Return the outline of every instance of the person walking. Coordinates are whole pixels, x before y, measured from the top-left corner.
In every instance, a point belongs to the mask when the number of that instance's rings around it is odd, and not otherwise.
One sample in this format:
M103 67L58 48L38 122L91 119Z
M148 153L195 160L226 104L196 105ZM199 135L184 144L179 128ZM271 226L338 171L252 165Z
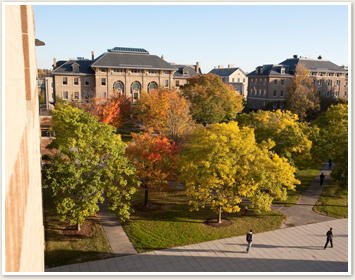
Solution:
M246 250L248 254L249 253L251 248L252 242L252 230L249 230L251 231L247 233L246 238L247 243L248 241L248 246Z
M329 164L329 171L331 169L332 165L332 160L330 158L328 162Z
M245 205L244 214L246 216L248 212L248 207L246 206Z
M323 184L325 176L323 173L321 173L320 178L320 186L323 186Z
M327 239L326 243L324 247L325 250L330 240L331 248L333 248L333 237L332 228L330 228L330 230L326 233Z

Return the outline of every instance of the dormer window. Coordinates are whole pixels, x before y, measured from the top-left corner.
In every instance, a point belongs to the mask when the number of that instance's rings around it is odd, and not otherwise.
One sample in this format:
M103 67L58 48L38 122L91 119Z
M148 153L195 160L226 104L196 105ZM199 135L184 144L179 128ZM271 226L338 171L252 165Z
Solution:
M280 72L281 74L285 74L285 68L280 68Z
M75 63L71 65L72 67L73 72L79 72L79 64L77 63Z
M183 69L183 75L187 75L188 73L189 72L185 69Z

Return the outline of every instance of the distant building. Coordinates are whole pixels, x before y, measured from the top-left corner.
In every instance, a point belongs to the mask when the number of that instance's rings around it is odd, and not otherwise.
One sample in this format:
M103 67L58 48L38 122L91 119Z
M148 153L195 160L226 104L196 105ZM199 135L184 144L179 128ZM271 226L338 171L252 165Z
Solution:
M35 38L35 32L33 6L27 5L8 5L3 6L5 14L5 36L4 40L5 58L5 92L5 123L4 132L6 144L4 166L4 210L5 226L3 230L4 272L44 272L44 235L41 179L40 128L39 119L38 84L36 80L37 74L36 45L43 45L43 43Z
M248 107L251 109L283 109L288 95L287 88L295 74L296 66L301 63L310 71L310 76L313 80L313 84L315 88L316 95L332 98L339 98L348 99L348 88L347 81L348 71L325 59L320 56L316 59L312 59L303 57L299 57L296 55L292 58L290 58L278 64L270 64L256 67L256 69L248 75Z
M54 70L52 71L55 95L65 100L71 99L81 101L92 97L101 98L106 98L113 94L122 95L123 94L134 101L140 98L141 91L149 92L151 90L156 89L160 86L171 89L177 88L186 83L186 79L201 72L199 63L192 67L171 64L156 55L152 55L144 49L116 47L107 51L95 59L93 51L91 60L80 58L57 62L54 58Z
M221 64L219 66L210 71L209 73L215 74L221 77L224 84L232 85L236 92L242 95L246 98L247 98L247 77L244 71L240 68L236 67L236 68L232 65L228 65L228 68L224 68Z

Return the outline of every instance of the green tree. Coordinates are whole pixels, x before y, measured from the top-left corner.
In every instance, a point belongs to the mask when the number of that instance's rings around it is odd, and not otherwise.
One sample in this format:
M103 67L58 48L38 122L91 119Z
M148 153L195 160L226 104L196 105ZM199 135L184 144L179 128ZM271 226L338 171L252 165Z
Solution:
M57 106L53 113L53 125L51 129L56 136L52 143L46 147L50 149L55 149L56 153L51 159L50 167L44 171L44 186L50 187L53 193L57 211L61 216L63 221L68 218L70 224L76 224L78 231L86 217L94 214L99 210L98 203L104 200L103 193L108 198L110 211L116 211L123 220L128 219L130 207L129 201L139 183L135 179L135 170L124 155L126 146L121 140L119 135L114 135L114 127L99 122L96 118L82 110L64 104Z
M189 153L181 159L179 180L185 184L187 195L190 199L189 204L192 210L198 210L209 205L218 215L218 221L221 222L221 216L223 212L234 213L240 210L241 197L248 197L252 202L252 206L260 210L269 210L274 198L286 199L288 190L293 190L299 182L295 177L295 168L290 165L285 158L281 158L276 154L270 151L273 145L272 141L265 141L259 144L255 141L254 130L246 127L239 129L237 122L231 122L227 124L215 124L208 130L204 128L199 128L191 135L189 140L190 146Z
M259 143L271 139L276 145L271 149L280 156L286 158L289 162L291 164L300 168L308 165L312 157L311 152L312 142L309 138L310 130L311 130L308 124L298 121L298 116L288 111L283 111L279 110L275 111L263 111L259 110L259 111L241 115L237 117L238 125L249 127L254 129L256 140Z
M338 182L341 187L346 188L348 184L348 105L344 104L338 104L329 108L325 114L320 117L315 121L314 125L318 133L316 134L314 148L312 149L314 156L322 160L331 158L335 166L330 175Z
M315 94L314 80L309 76L310 71L306 68L304 64L301 63L296 66L295 75L292 79L290 84L287 88L288 95L286 101L285 108L293 113L298 115L300 121L310 120L310 115L314 114L315 112L319 111L320 107L319 102L319 98Z
M191 104L190 110L193 117L196 121L204 125L218 123L224 120L230 120L235 118L237 114L243 110L243 97L234 91L231 86L224 84L219 76L212 74L207 74L189 78L187 84L181 87L182 94Z

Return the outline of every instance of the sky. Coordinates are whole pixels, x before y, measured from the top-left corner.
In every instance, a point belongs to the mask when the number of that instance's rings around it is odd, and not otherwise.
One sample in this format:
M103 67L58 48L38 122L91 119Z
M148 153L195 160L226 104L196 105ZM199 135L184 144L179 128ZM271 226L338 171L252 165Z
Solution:
M36 38L45 42L45 46L37 47L38 68L51 69L54 59L63 60L79 57L91 58L91 51L94 51L95 58L113 47L143 48L153 55L163 56L166 61L178 64L194 64L200 61L203 74L207 73L218 65L239 67L246 72L251 72L258 66L265 64L276 64L295 55L316 58L320 55L338 65L348 65L348 6L344 5L278 5L237 5L233 3L210 5L206 2L199 5L187 5L183 3L179 5L141 5L121 5L104 5L97 3L93 5L54 5L34 3Z

